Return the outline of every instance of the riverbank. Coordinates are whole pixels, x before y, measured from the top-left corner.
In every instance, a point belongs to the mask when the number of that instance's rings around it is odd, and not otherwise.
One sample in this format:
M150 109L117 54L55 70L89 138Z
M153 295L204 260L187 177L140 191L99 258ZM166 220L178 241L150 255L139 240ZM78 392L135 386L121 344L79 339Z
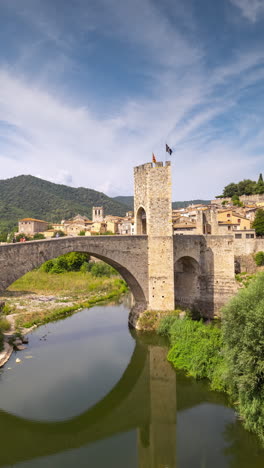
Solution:
M97 304L119 298L123 294L127 291L127 284L118 276L104 277L95 277L89 272L66 272L58 274L52 274L37 270L29 273L24 276L11 285L2 295L1 300L5 302L2 313L10 323L10 330L2 335L6 344L10 336L17 332L24 334L31 330L34 327L64 318L82 309L91 307ZM1 360L6 362L10 356L10 349L6 346L1 352L2 356Z
M245 428L256 434L264 446L264 378L263 367L264 345L264 273L259 273L245 288L241 289L238 293L222 310L222 317L221 326L199 321L194 321L187 317L182 320L172 316L166 317L159 322L157 333L167 336L170 342L170 348L168 359L176 369L182 369L190 376L200 379L208 379L212 389L227 393L231 402L237 410Z

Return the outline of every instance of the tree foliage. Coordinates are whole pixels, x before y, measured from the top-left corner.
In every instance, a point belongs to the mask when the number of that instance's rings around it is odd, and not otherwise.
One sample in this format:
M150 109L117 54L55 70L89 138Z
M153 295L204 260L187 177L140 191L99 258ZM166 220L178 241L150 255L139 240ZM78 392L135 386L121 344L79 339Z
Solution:
M248 287L239 291L238 293L223 310L223 331L224 353L228 371L226 379L230 393L234 401L237 401L240 413L244 421L246 428L255 432L264 440L264 274L260 273L249 285Z
M249 179L245 179L237 183L233 182L224 187L223 193L221 197L229 197L247 195L260 194L264 194L264 185L262 175L261 173L259 176L258 182Z
M88 263L90 259L90 255L85 253L75 252L70 252L72 253L65 254L56 258L57 259L49 260L43 264L40 268L43 271L49 273L53 273L57 274L69 271L79 271L84 263Z
M26 217L41 219L52 222L59 222L63 219L68 219L74 216L78 213L91 218L93 206L104 206L105 214L110 214L124 216L128 208L118 201L111 198L100 192L86 188L75 188L53 183L28 175L22 175L10 179L0 180L0 231L8 231L17 225L17 220Z
M256 235L259 236L264 236L264 210L260 208L256 212L255 218L253 222L252 226L256 231Z
M263 266L264 264L264 252L262 251L260 251L256 253L254 257L256 265L259 266Z

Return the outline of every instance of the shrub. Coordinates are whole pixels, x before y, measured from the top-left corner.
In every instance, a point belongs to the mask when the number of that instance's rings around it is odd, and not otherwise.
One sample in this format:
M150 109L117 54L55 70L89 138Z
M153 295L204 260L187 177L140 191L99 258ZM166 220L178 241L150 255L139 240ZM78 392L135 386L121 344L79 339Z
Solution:
M264 362L263 358L264 354L264 273L260 273L250 283L246 289L242 289L229 303L223 310L223 337L225 349L225 356L228 366L228 374L227 379L229 392L238 403L240 413L245 423L246 428L255 432L264 440Z
M83 263L87 263L90 259L90 255L85 253L76 252L73 252L66 254L58 258L63 258L67 265L65 269L69 271L79 271Z
M34 240L38 240L45 239L45 236L41 233L38 233L34 234L33 238Z
M57 259L49 260L43 264L40 268L40 270L49 273L49 272L54 273L61 273L67 271L79 271L83 263L88 263L90 258L89 254L77 252L72 252L58 257Z
M32 239L28 236L22 233L18 234L15 238L15 241L18 242L20 242L20 239L25 238L26 241L28 241Z
M259 266L263 266L264 264L264 252L262 251L260 251L256 253L254 257L256 265Z
M98 262L94 263L90 271L93 276L98 277L106 276L109 277L117 274L116 270L112 267L105 263L101 262Z
M89 267L90 263L86 262L85 262L81 265L80 270L82 273L87 273L89 271Z
M219 376L219 368L224 367L222 349L223 344L222 339L222 334L220 329L212 325L206 325L201 321L199 322L186 318L182 320L175 320L169 331L170 339L172 347L168 355L168 360L177 368L185 370L190 375L198 379L207 378L211 380L213 389L224 390L224 385L223 381Z
M10 322L6 319L4 318L0 318L0 331L3 332L10 330L11 326Z
M53 238L60 237L64 237L65 235L65 233L61 230L59 230L55 232L54 233L52 237Z
M50 272L54 265L54 261L52 260L48 260L48 261L41 265L40 270L47 273Z
M169 336L169 333L171 328L175 321L175 320L179 320L178 316L174 315L168 315L166 316L160 320L157 330L157 333L163 336Z
M79 236L85 236L85 230L81 230L79 233Z

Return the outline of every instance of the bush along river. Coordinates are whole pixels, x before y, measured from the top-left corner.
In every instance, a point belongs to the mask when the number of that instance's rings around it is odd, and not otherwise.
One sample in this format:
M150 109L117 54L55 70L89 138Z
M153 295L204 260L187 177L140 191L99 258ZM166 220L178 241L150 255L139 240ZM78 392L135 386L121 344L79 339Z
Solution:
M39 468L46 467L137 468L198 468L226 468L259 468L264 466L264 452L256 436L244 430L233 409L229 406L225 394L210 391L206 381L196 381L175 370L167 360L167 342L156 334L131 332L128 327L129 301L124 297L121 303L96 306L77 313L65 319L43 325L31 332L27 349L19 352L20 363L16 363L17 354L13 353L12 357L0 371L0 467Z

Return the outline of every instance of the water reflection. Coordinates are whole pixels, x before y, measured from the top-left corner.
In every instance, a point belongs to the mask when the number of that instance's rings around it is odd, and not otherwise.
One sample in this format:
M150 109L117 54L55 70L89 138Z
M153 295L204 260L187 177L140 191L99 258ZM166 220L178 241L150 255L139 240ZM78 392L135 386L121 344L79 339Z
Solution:
M0 467L14 466L22 468L51 466L67 468L71 466L99 468L103 467L152 468L232 467L238 468L263 466L264 454L255 437L245 432L223 395L208 391L207 384L186 378L183 374L178 374L176 387L176 374L166 359L167 350L164 342L150 335L130 335L127 326L127 312L124 306L98 308L93 316L82 312L63 322L49 325L56 336L56 346L65 346L64 337L69 335L69 329L74 337L71 352L79 353L79 374L84 373L83 381L75 381L76 387L67 385L66 374L70 380L73 375L69 367L64 369L65 393L58 396L62 401L60 411L64 414L76 413L71 418L45 418L45 404L42 409L43 414L39 420L27 417L27 411L17 410L0 412ZM93 338L91 331L96 324L96 341L100 343L103 356L108 351L107 366L112 360L112 366L107 375L108 387L102 382L101 373L106 367L99 367L99 378L93 383L98 389L98 395L105 394L94 403L94 395L88 396L94 375L87 366L87 347L84 347L84 324L89 320L88 342ZM23 372L20 367L18 385L13 391L22 402L26 397L23 385ZM75 410L84 406L76 405L75 399L82 399L84 390L87 394L87 407L79 414ZM117 350L122 350L125 359L130 355L129 364L125 367L121 361L115 362ZM98 361L100 345L96 347L97 354L89 355L91 368ZM113 343L104 349L106 330L108 338L112 336ZM52 339L49 346L39 348L41 356L52 348ZM107 317L101 322L102 334L98 331L98 319L101 315ZM4 382L7 375L3 374L2 389L11 393L11 386L5 387ZM62 411L71 401L73 409ZM79 339L74 335L80 327ZM115 376L116 385L112 385L113 378L111 374ZM116 378L122 367L126 369ZM27 379L27 371L25 366L24 375ZM40 367L38 376L44 370ZM33 368L36 374L38 365ZM47 380L50 375L44 372ZM114 351L110 355L111 345ZM21 382L21 397L19 383ZM36 359L37 364L42 363Z

